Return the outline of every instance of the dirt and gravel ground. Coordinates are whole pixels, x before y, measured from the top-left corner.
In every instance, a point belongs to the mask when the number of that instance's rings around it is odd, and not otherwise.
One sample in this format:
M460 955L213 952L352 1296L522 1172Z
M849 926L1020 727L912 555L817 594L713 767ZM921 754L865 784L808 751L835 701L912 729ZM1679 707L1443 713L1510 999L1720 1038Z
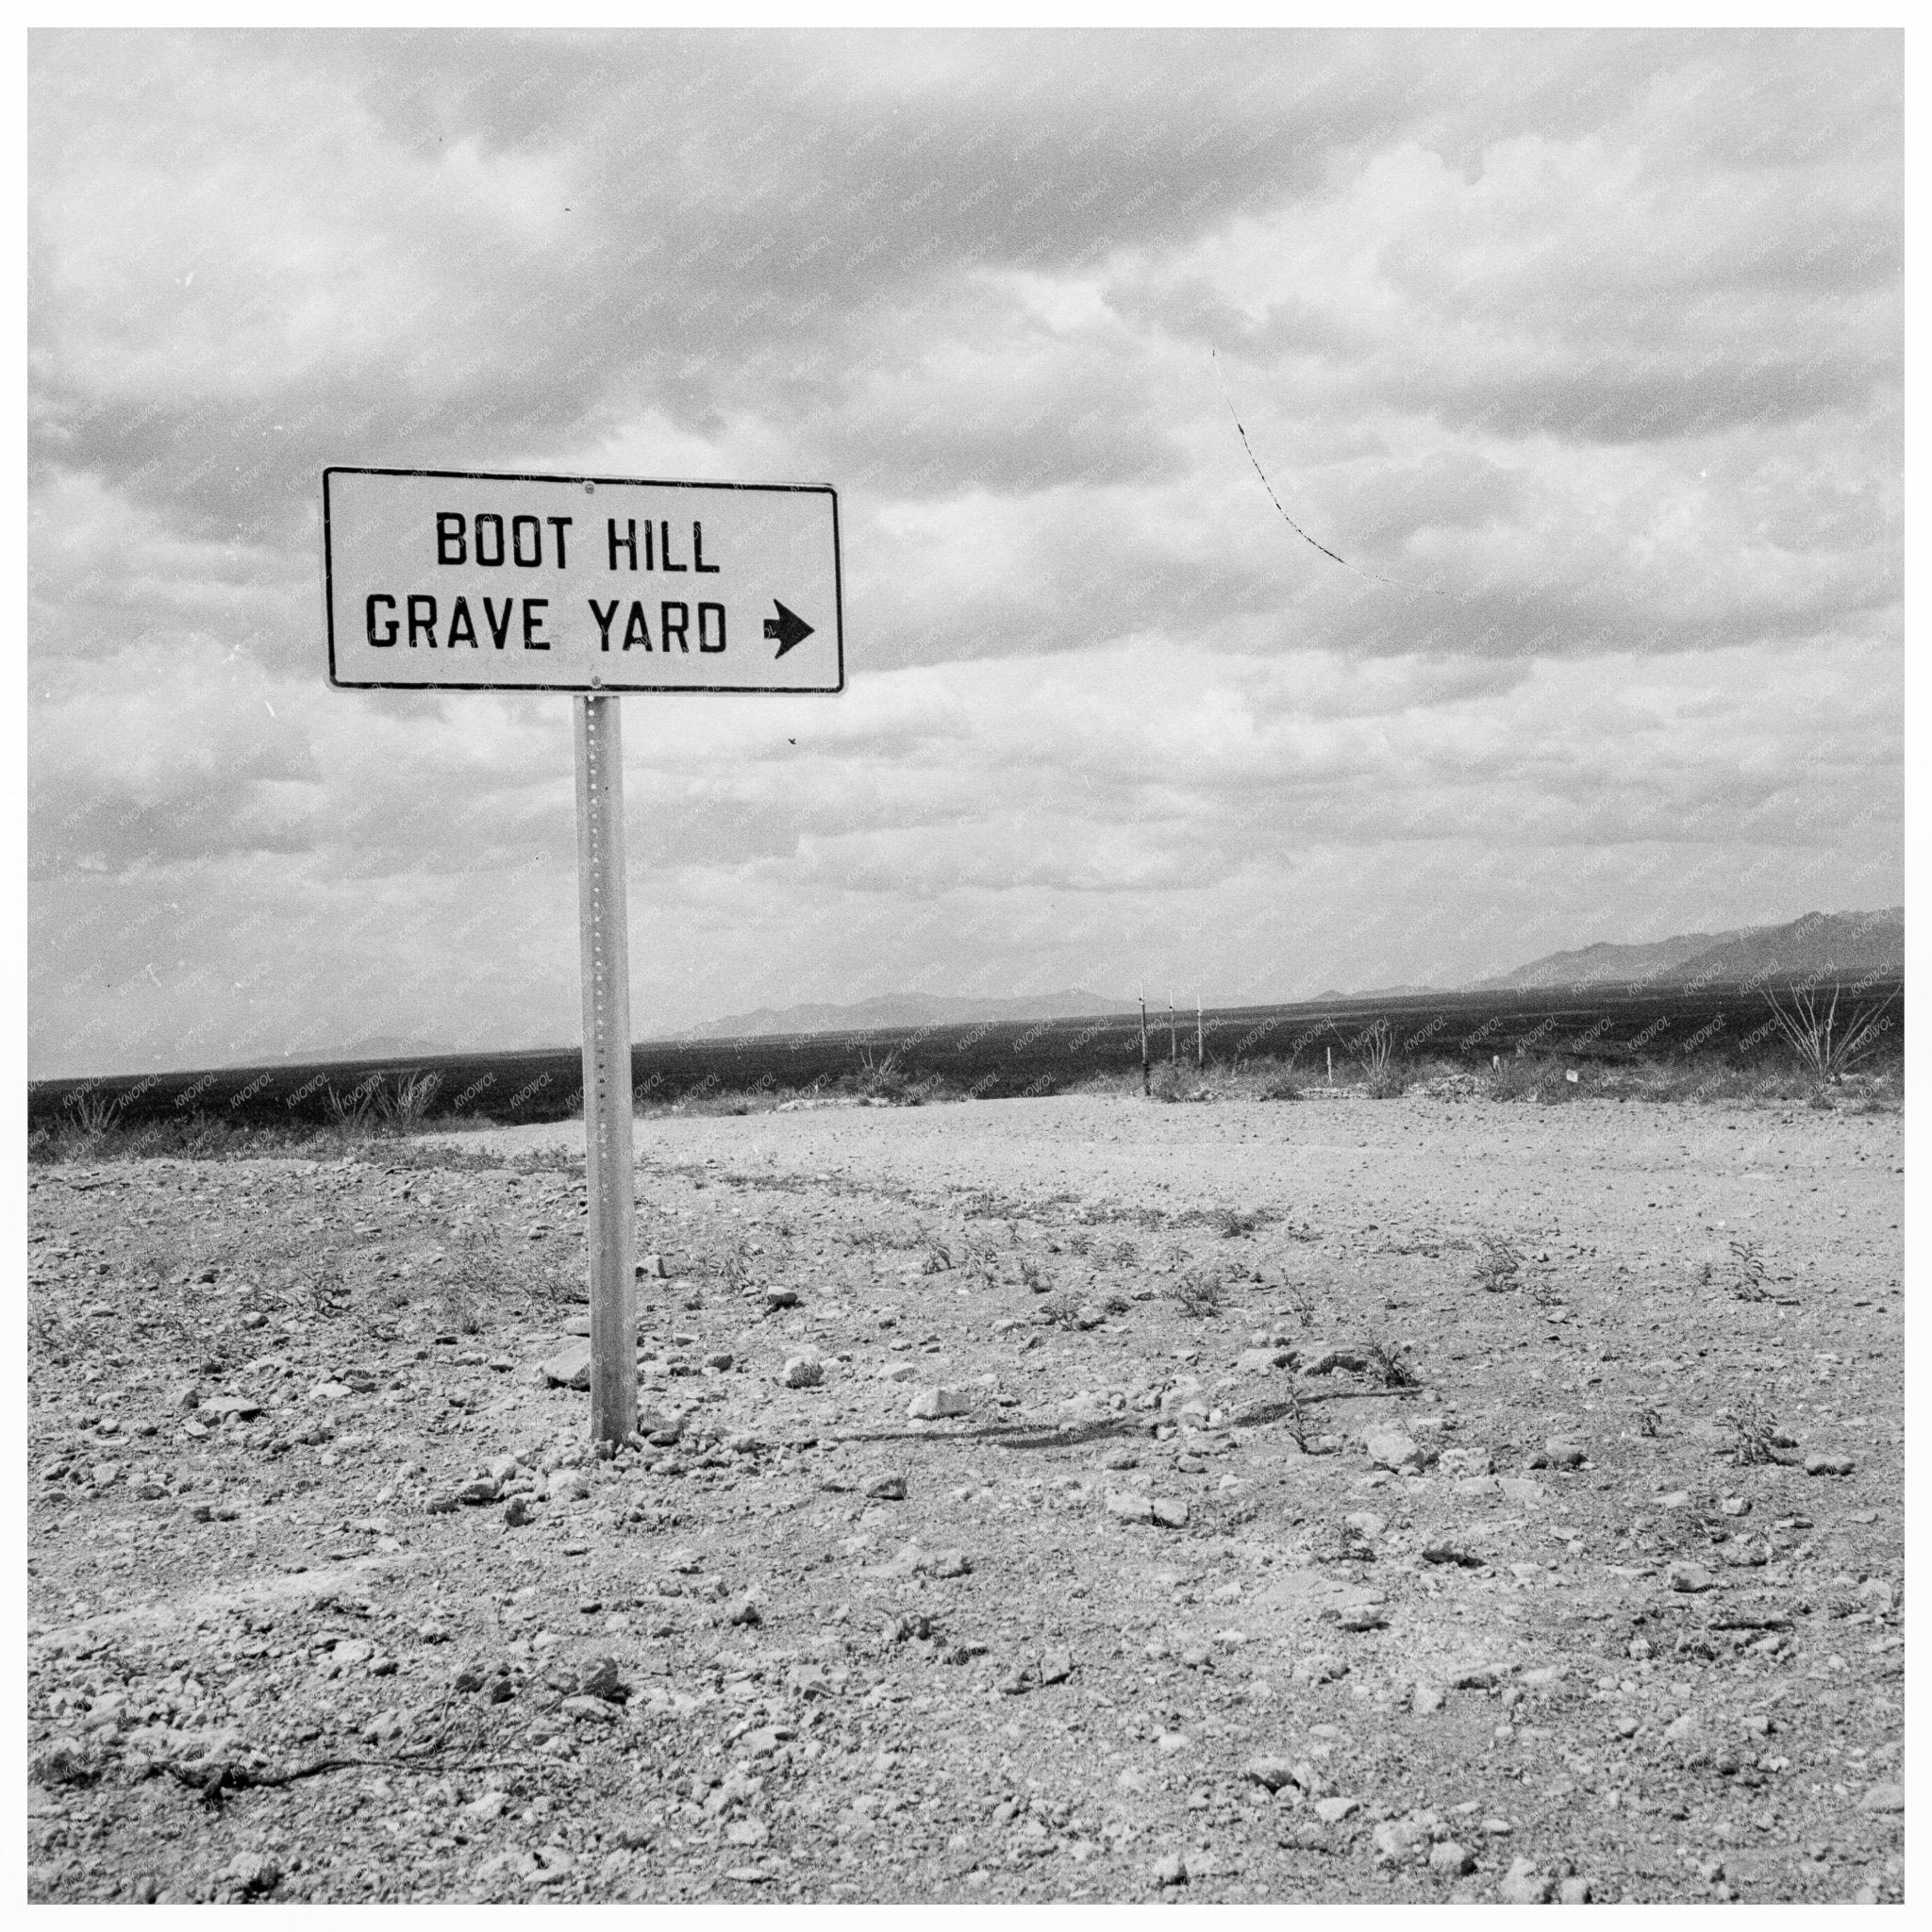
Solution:
M30 1892L39 1899L1902 1898L1902 1134L1896 1112L1308 1098L1297 1104L1173 1106L1077 1098L640 1121L640 1243L673 1271L640 1282L644 1443L604 1462L586 1453L587 1397L550 1384L583 1326L580 1127L367 1144L341 1161L128 1162L30 1171Z

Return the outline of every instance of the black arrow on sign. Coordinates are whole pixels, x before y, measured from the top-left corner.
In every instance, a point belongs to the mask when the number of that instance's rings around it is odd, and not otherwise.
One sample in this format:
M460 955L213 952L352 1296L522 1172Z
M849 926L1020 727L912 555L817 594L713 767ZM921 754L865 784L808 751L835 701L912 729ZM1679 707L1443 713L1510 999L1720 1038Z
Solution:
M793 647L814 633L814 627L806 623L780 602L774 600L777 617L764 620L763 631L766 640L777 640L779 647L774 658L781 658Z

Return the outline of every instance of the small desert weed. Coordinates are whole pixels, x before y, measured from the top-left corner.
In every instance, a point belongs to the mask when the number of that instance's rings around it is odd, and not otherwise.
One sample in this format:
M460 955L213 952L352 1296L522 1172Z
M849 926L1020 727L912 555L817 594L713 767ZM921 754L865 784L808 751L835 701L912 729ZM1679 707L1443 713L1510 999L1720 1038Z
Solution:
M1740 1464L1760 1464L1776 1460L1773 1451L1782 1443L1774 1418L1757 1391L1751 1391L1739 1400L1736 1405L1721 1411L1717 1419L1732 1433L1732 1454Z
M1756 1244L1747 1240L1734 1237L1730 1242L1731 1267L1729 1276L1730 1291L1739 1300L1760 1301L1767 1298L1768 1291L1765 1286L1767 1270Z
M1184 1314L1195 1319L1208 1319L1218 1315L1226 1298L1226 1287L1218 1270L1208 1267L1196 1266L1188 1269L1175 1281L1169 1293Z
M1418 1387L1420 1379L1415 1373L1407 1351L1379 1334L1372 1333L1363 1344L1363 1353L1367 1357L1370 1370L1383 1386L1391 1389Z
M1524 1257L1518 1245L1506 1236L1485 1230L1477 1236L1474 1277L1477 1286L1491 1291L1505 1291L1519 1287Z

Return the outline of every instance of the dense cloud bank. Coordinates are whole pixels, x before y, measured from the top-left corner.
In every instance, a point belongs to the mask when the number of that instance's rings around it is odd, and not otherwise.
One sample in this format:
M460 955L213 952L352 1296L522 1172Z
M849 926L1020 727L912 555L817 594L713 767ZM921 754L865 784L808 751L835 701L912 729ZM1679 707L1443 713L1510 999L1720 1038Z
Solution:
M33 42L31 788L35 1073L175 1063L194 1027L240 1054L329 1050L361 1037L459 1047L570 1038L575 1010L568 705L563 700L332 693L322 683L318 474L326 461L833 482L842 493L850 691L840 699L626 703L638 1008L657 1032L745 1007L908 988L1014 992L1077 982L1249 998L1491 972L1553 947L1899 897L1901 53L1892 35L560 35L38 34ZM1241 449L1235 412L1286 510L1344 566L1289 529Z

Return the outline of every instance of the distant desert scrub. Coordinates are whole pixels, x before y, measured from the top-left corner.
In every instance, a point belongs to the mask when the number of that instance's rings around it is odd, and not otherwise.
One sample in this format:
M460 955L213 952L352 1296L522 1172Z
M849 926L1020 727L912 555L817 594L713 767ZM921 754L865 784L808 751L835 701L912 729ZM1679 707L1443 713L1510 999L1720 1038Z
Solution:
M1855 1000L1840 1022L1839 1015L1840 990L1833 986L1829 1002L1821 1008L1818 994L1810 988L1792 986L1782 995L1766 993L1775 1025L1802 1069L1823 1083L1837 1085L1855 1063L1876 1050L1890 1030L1890 1009L1899 996L1895 992L1877 1002Z
M1292 1059L1273 1056L1237 1056L1221 1059L1209 1058L1205 1068L1197 1068L1191 1058L1157 1063L1149 1073L1151 1097L1165 1102L1197 1100L1205 1102L1292 1101L1301 1098L1301 1080ZM1142 1087L1138 1060L1125 1069L1095 1074L1072 1086L1068 1091L1079 1096L1139 1097Z
M1387 1018L1377 1018L1351 1036L1343 1036L1338 1028L1330 1028L1347 1055L1359 1068L1363 1088L1373 1099L1400 1097L1409 1083L1409 1073L1398 1055L1395 1030Z

